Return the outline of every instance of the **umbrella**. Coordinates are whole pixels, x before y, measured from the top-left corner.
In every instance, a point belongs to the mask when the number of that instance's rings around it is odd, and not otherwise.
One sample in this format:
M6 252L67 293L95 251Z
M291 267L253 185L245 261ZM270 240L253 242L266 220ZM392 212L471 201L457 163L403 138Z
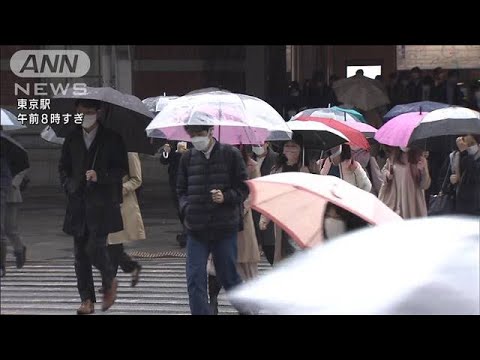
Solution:
M229 300L241 309L258 310L275 314L290 314L413 315L480 315L480 301L479 234L478 219L454 217L430 217L380 225L348 234L311 250L296 254L265 275L240 286L229 293Z
M250 96L222 91L205 92L201 91L193 94L188 94L177 99L170 101L146 128L148 136L152 137L183 141L190 141L190 137L184 129L184 125L206 125L214 127L214 136L223 143L234 144L261 144L265 141L283 141L291 139L292 133L279 113L263 100Z
M352 105L359 109L366 111L371 110L390 103L388 97L378 81L369 78L362 75L356 75L349 78L339 80L333 83L332 87L339 101L343 103L347 103Z
M328 109L311 109L314 110L322 110L320 111L310 112L310 110L306 110L299 113L293 116L291 120L306 121L310 121L321 122L329 127L339 131L346 136L351 144L357 147L368 150L370 146L364 134L357 130L349 126L345 123L334 116L331 111L329 112L324 110L330 110Z
M402 221L402 218L385 205L374 195L358 188L335 176L300 173L292 173L274 174L248 181L251 195L251 207L272 220L292 237L296 243L303 247L310 247L321 242L323 238L323 220L326 204L330 202L351 212L371 224L378 224L391 221Z
M46 126L42 131L40 135L44 140L51 143L63 145L65 139L61 137L58 137L54 131L50 126Z
M104 127L109 128L121 135L129 152L136 152L150 154L155 154L155 149L145 134L145 130L148 124L154 116L140 99L131 95L124 94L110 87L87 87L87 93L84 95L76 95L72 89L68 90L65 95L58 95L53 98L51 102L51 111L56 113L71 114L75 113L75 102L79 99L90 99L102 101L105 113L99 120ZM72 121L67 124L51 124L51 125L58 137L66 137L77 125Z
M435 137L471 134L480 134L480 113L477 111L462 107L454 106L435 110L425 116L413 131L409 141L409 145L425 141Z
M449 107L449 105L447 104L429 101L423 101L419 102L416 102L404 104L396 105L389 111L383 116L384 122L390 121L389 120L402 114L408 113L412 113L429 112L439 109Z
M2 156L6 157L12 176L16 175L22 171L29 168L30 166L27 152L22 145L3 131L0 131L1 145L1 150Z
M26 126L21 123L22 122L18 121L16 116L7 110L2 108L0 108L0 124L5 131L19 130L20 129L26 128Z
M359 121L363 123L366 123L366 121L363 115L359 112L353 109L343 108L345 107L343 107L334 106L330 108L333 110L335 110L347 113L351 115Z
M377 132L378 130L374 127L368 124L360 122L346 121L345 124L350 127L362 133L367 139L369 138L373 138Z
M293 131L300 134L302 136L304 147L313 148L323 150L327 150L349 141L349 139L342 133L319 122L311 121L298 121L295 120L287 122L288 127Z
M402 147L407 147L408 144L413 131L428 113L420 113L417 112L413 113L407 113L399 115L384 124L377 132L374 138L380 143L391 146Z
M178 98L178 96L159 96L155 97L151 97L143 100L141 101L147 106L148 110L155 114L156 114L162 110L170 101Z

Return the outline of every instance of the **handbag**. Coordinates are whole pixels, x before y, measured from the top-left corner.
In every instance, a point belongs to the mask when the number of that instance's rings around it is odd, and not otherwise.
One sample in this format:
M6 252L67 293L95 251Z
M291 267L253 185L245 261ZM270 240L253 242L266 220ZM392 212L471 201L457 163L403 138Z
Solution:
M448 178L449 170L447 173L442 184L442 190L436 195L431 195L429 199L429 204L428 215L433 216L451 214L455 213L455 192L443 193L442 191L445 187ZM450 164L451 167L451 161Z

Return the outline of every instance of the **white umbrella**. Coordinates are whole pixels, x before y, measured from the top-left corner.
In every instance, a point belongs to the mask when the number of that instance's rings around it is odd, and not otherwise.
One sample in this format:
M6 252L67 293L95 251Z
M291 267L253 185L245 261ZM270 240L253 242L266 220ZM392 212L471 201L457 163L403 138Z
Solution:
M0 124L3 128L3 130L8 131L17 130L22 129L27 127L24 125L19 121L16 116L7 110L2 108L0 108Z
M240 286L229 294L231 301L241 308L275 314L457 314L480 314L480 242L479 223L477 218L457 217L432 217L398 222L393 222L352 233L315 248L295 255L264 276Z
M65 139L57 136L54 130L49 126L47 126L42 130L41 134L40 134L42 138L48 142L52 143L57 144L63 145Z
M151 137L182 141L191 141L184 128L185 125L205 125L214 127L214 136L221 142L231 144L260 144L266 141L279 141L291 139L292 133L279 113L267 103L260 99L251 96L223 91L215 91L209 92L204 89L191 93L169 102L147 127L147 134Z

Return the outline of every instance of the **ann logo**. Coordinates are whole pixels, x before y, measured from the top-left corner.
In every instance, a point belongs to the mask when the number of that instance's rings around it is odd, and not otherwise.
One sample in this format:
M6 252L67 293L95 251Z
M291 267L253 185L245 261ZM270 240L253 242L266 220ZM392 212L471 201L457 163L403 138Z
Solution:
M18 77L29 78L44 78L67 77L81 77L88 73L90 66L90 60L88 56L85 52L78 50L22 50L15 53L10 60L10 65L12 70Z

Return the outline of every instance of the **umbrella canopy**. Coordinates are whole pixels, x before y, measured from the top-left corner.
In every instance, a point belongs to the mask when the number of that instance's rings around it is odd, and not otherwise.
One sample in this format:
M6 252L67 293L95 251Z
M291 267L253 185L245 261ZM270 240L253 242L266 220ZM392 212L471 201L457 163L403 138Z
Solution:
M411 113L430 112L435 110L445 108L450 106L447 104L429 101L422 101L420 102L416 102L404 104L396 105L389 111L385 114L383 118L385 123L391 119L403 114L407 113Z
M288 127L293 131L300 134L302 137L304 146L308 148L313 148L321 150L327 150L349 141L349 139L339 131L329 127L319 122L311 121L298 121L295 120L287 122Z
M371 193L362 190L334 176L299 173L286 173L270 175L247 181L250 191L252 208L263 214L272 220L292 237L296 243L303 247L310 247L321 242L323 238L323 221L326 204L330 202L358 216L371 224L378 224L391 221L402 221L401 217L395 213Z
M428 113L422 113L417 112L413 113L408 113L402 114L392 119L383 125L377 132L374 138L380 143L391 146L406 147L414 130L422 120Z
M324 111L330 109L307 109L293 116L291 120L304 121L311 121L323 123L323 124L340 132L348 138L350 143L355 146L364 149L368 150L370 146L364 134L350 126L346 123L336 118L332 111Z
M147 131L148 136L152 137L183 141L190 141L190 137L184 129L184 125L206 125L214 127L214 135L220 142L231 144L261 144L267 141L285 141L291 139L292 133L279 113L272 107L262 100L251 96L222 91L205 92L201 91L193 94L188 94L177 99L170 101L148 126Z
M413 131L408 144L411 145L434 137L458 135L473 134L480 134L480 112L468 108L453 106L432 111L424 117L418 125Z
M18 121L16 116L7 110L2 108L0 108L0 124L5 131L11 131L26 128L25 124L24 126L20 121Z
M16 175L22 171L30 167L29 163L28 154L24 147L14 139L8 135L4 131L0 131L1 145L1 151L2 155L6 157L12 176Z
M366 120L363 115L359 112L353 109L343 108L345 107L343 107L334 106L330 108L333 110L335 110L347 113L353 116L354 118L363 123L366 123Z
M162 110L170 101L178 98L178 96L159 96L155 97L151 97L143 100L141 101L147 106L148 110L155 114L156 114Z
M42 131L40 135L45 141L56 144L63 145L65 139L57 136L54 130L49 126L46 126Z
M154 147L146 135L145 132L146 127L154 116L140 99L134 96L122 93L110 87L87 87L87 93L84 95L76 95L72 88L67 91L65 95L58 95L53 98L51 102L51 111L55 113L66 113L73 114L76 112L75 103L78 99L89 99L101 101L103 104L104 115L98 120L104 127L109 128L121 135L129 152L134 152L150 154L156 153ZM72 119L68 124L51 124L51 125L58 137L65 137L77 126Z
M333 83L332 87L337 97L340 102L350 104L361 110L368 111L390 103L387 95L379 82L376 80L371 79L362 75L356 75L349 78L339 80Z
M480 315L480 301L479 234L478 219L453 217L430 217L386 224L350 233L309 251L298 253L265 275L241 285L229 293L230 300L241 309L259 310L272 314L313 314L390 315Z

